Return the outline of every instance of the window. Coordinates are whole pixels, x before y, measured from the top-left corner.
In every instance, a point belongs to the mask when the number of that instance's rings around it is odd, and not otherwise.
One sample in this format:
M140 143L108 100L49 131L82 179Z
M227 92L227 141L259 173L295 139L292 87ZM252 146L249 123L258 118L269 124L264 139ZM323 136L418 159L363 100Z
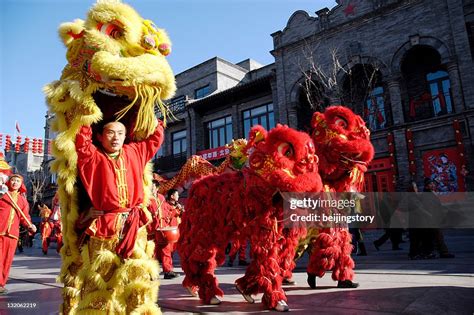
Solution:
M364 118L367 124L368 128L372 131L379 130L387 127L387 116L385 110L384 95L384 91L383 87L375 87L370 93L366 101L366 107L364 111Z
M434 115L434 116L438 116L453 112L452 111L452 105L450 89L450 82L448 72L440 70L435 72L429 73L427 75L427 81L430 90Z
M265 105L254 108L243 112L244 136L247 137L251 127L258 124L263 126L264 128L268 130L276 126L275 124L273 108L273 104L271 103Z
M186 135L186 130L176 132L172 133L172 153L173 155L177 155L185 153L187 148Z
M233 134L232 129L232 119L231 115L226 117L222 118L212 121L208 123L209 141L209 149L217 148L231 142Z
M199 99L204 97L210 94L210 86L208 85L205 86L195 90L195 99Z

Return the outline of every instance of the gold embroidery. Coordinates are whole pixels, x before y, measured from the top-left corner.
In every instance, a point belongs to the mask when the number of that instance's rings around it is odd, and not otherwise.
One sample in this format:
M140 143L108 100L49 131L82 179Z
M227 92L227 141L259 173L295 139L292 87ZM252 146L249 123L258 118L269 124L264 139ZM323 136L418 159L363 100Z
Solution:
M12 207L11 206L7 227L6 234L9 235L10 235L10 231L12 226L15 214L15 209ZM14 191L13 192L12 190L11 195L12 200L15 204L18 200L18 192ZM18 239L17 237L14 238Z
M127 181L126 180L126 173L125 162L123 157L121 153L119 157L117 160L118 168L114 162L114 168L116 175L116 182L119 202L119 206L123 208L127 207L129 201Z

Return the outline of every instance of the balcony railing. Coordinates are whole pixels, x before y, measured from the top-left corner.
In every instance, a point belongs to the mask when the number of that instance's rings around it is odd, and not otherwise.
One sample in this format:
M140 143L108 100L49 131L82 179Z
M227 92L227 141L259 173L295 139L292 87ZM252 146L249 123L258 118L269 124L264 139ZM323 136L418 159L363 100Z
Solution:
M171 101L168 105L169 110L175 115L185 111L188 100L187 96L183 96L172 99ZM156 115L161 118L163 116L159 109L156 109Z

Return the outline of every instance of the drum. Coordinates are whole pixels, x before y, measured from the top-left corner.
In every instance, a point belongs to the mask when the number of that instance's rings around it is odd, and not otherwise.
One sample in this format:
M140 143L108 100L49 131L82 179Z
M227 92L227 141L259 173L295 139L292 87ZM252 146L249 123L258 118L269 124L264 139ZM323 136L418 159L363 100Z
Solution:
M172 227L168 227L158 228L157 230L163 237L162 239L166 240L167 243L175 243L178 241L179 237L179 230L177 226L170 226Z

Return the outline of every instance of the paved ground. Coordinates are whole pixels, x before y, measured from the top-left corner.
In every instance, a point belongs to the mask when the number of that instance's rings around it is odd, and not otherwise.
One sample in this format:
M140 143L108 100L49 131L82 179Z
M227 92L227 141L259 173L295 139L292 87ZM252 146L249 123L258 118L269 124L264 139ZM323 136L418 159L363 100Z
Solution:
M306 257L299 261L294 278L297 282L296 286L286 287L289 303L292 314L308 314L312 313L339 314L474 314L474 230L453 230L446 233L446 239L451 251L456 254L456 258L415 261L407 260L408 243L402 244L404 251L392 251L389 243L385 244L380 252L376 252L371 243L381 232L376 230L366 234L366 241L369 252L368 257L355 257L357 268L356 281L362 285L356 289L337 289L329 275L318 281L318 289L312 290L307 286L305 269ZM7 287L10 291L10 295L0 297L0 314L57 314L58 306L61 302L60 285L55 282L60 263L59 257L52 248L48 256L43 256L39 248L31 248L16 256ZM264 312L271 313L262 307L258 295L256 304L248 304L234 288L233 282L244 273L243 267L220 267L217 272L221 286L226 294L220 306L202 306L197 298L190 297L181 285L182 278L161 281L159 301L162 311L166 314L199 313L224 313L247 314ZM36 303L33 309L19 309L15 303ZM174 271L181 271L178 266Z

